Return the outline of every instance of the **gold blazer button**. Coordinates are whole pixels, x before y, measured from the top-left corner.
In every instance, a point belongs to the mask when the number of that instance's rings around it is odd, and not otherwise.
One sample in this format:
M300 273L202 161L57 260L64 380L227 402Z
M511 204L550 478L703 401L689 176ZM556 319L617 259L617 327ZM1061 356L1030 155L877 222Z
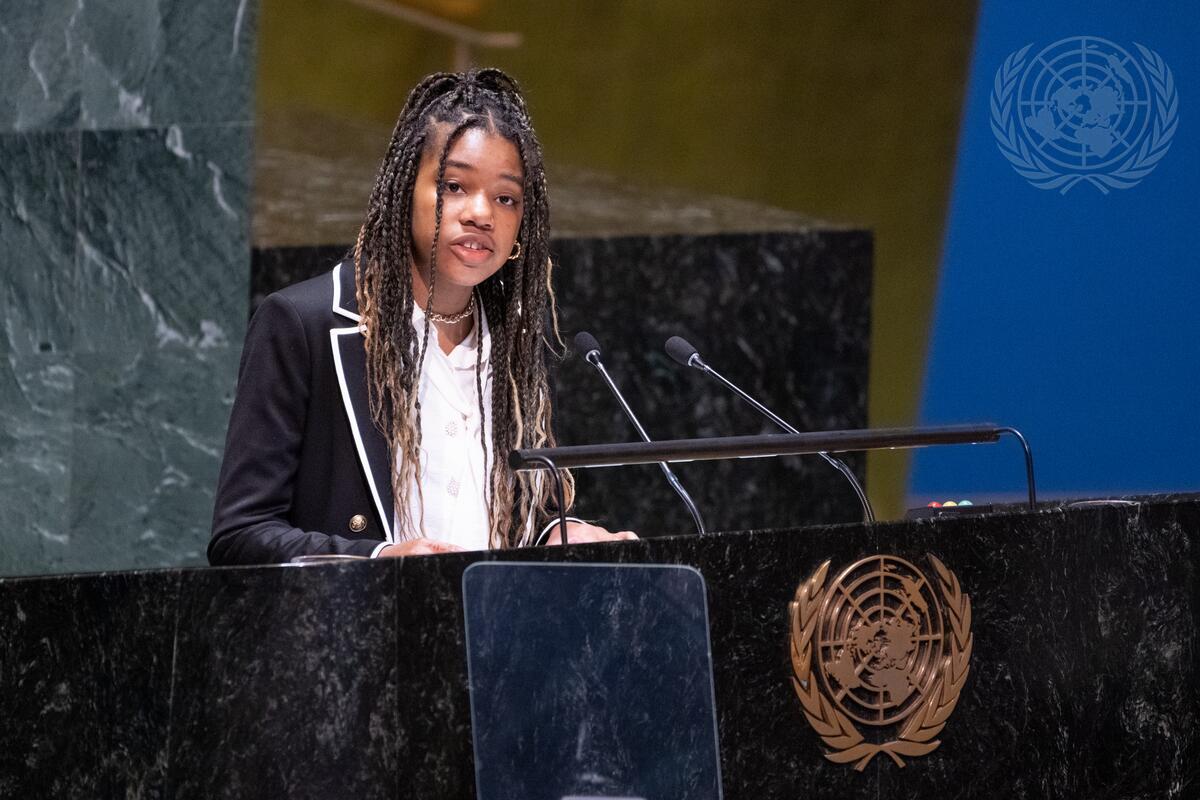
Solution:
M362 532L367 526L367 520L365 516L360 514L356 514L349 520L349 528L353 533Z

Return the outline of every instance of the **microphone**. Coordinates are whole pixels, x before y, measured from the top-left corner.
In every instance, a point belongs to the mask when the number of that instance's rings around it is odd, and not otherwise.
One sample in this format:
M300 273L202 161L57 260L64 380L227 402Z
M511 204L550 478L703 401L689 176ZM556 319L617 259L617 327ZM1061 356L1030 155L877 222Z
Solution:
M681 365L698 369L715 378L786 432L798 435L799 431L711 367L703 360L694 346L681 337L673 336L665 343L665 350L672 359ZM841 473L848 480L855 492L863 509L864 519L868 522L875 522L875 516L866 494L854 473L845 463L825 452L819 452L822 458Z
M589 363L596 367L620 406L644 442L652 441L604 366L600 356L601 348L595 337L588 332L582 330L574 338L575 347ZM704 534L706 530L698 508L673 471L666 462L658 462L667 480L686 506L692 517L699 533Z

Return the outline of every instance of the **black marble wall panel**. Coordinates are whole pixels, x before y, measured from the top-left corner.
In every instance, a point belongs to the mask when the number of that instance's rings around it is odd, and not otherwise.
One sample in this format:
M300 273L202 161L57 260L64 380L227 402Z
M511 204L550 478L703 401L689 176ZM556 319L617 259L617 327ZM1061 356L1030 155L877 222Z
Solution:
M0 708L5 741L0 750L0 797L160 797L168 756L169 711L172 691L173 646L180 575L175 572L0 581L0 654Z
M306 246L261 248L256 246L252 251L251 274L251 313L273 291L329 271L350 252L350 245L331 245L327 246Z
M973 791L1003 787L1011 798L1112 798L1189 797L1200 795L1200 686L1192 676L1200 665L1200 514L1194 504L1173 507L1099 508L1066 516L1012 517L1009 524L977 530L966 518L949 528L965 535L948 537L938 526L883 530L877 541L880 552L933 553L953 567L972 600L975 643L971 675L940 748L927 765L900 771L878 767L888 778L891 798L935 795L958 776L970 773Z
M801 430L865 428L870 329L871 239L869 232L816 229L795 232L574 239L555 241L560 324L568 344L578 330L590 330L604 347L604 361L653 439L778 432L771 424L706 375L673 363L662 349L667 337L681 334L699 349L706 361ZM816 457L680 464L675 470L696 501L710 531L852 521L862 516L853 491L839 474ZM618 528L632 528L650 535L693 531L691 518L654 465L579 472L579 513ZM633 441L637 436L593 368L575 354L561 365L558 383L558 430L562 444ZM852 454L845 458L864 481L865 459Z
M200 570L183 574L175 661L181 668L175 687L171 718L171 760L168 767L167 796L175 798L250 797L398 797L396 750L400 713L427 713L420 702L409 707L412 688L427 678L398 672L396 614L398 564L367 572L345 573L349 587L326 569L279 568L264 575L256 570ZM311 648L314 640L328 642L328 647ZM243 659L246 652L257 654L251 663ZM334 565L332 572L352 568Z
M672 335L683 335L698 347L708 362L803 431L866 427L872 248L869 232L818 227L808 230L748 233L562 238L553 242L560 326L569 347L574 333L589 329L603 345L605 363L654 439L777 432L741 401L701 373L678 366L665 355L662 344ZM853 521L862 517L858 500L840 474L815 457L681 464L674 467L699 506L710 531ZM578 472L578 513L617 529L634 529L647 536L692 532L692 520L655 465ZM572 352L557 373L557 427L561 444L632 441L638 437L595 371ZM277 288L327 270L348 251L345 246L255 250L253 288L255 301ZM843 457L864 481L865 458L852 453Z
M257 4L249 0L115 4L54 0L8 4L0 21L0 306L0 464L0 574L203 563L214 483L246 317L252 94Z
M237 568L0 581L0 793L19 796L304 797L354 796L473 797L474 769L461 588L465 567L480 560L687 564L700 570L707 585L724 796L730 800L807 796L837 798L1193 798L1200 790L1197 712L1200 699L1200 501L1154 500L1133 507L1065 510L672 538L635 542L302 567ZM836 569L880 551L920 563L932 553L955 572L972 601L974 646L970 674L936 751L900 767L880 756L862 772L825 760L821 742L804 718L791 683L786 610L798 584L828 558ZM67 754L65 766L49 754Z

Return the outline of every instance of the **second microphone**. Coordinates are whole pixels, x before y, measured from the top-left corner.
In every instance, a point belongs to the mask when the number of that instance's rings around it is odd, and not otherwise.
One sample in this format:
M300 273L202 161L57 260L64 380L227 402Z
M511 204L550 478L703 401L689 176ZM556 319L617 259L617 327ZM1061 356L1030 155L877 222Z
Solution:
M588 363L592 364L598 371L625 414L633 425L644 442L652 441L604 366L601 357L601 349L599 343L593 335L585 331L581 331L574 338L575 347ZM665 477L684 503L692 517L698 532L704 534L705 528L701 515L694 501L684 488L676 475L666 462L658 462Z

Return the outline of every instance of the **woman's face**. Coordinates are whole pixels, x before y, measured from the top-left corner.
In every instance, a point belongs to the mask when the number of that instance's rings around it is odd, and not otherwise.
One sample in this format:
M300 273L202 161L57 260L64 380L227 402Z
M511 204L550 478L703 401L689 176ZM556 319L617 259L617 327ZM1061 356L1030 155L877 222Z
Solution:
M474 287L498 271L512 253L521 223L523 210L523 167L517 148L509 140L474 127L460 135L448 154L443 179L443 210L438 243L437 286ZM414 186L412 228L415 263L428 286L431 248L435 229L438 159L445 139L442 133L423 154Z

